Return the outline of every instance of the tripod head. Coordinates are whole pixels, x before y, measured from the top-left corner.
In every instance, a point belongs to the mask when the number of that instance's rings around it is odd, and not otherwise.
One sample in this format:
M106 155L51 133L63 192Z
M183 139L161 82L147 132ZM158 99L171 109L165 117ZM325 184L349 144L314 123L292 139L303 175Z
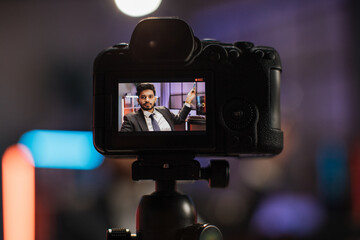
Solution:
M190 155L183 155L145 155L139 156L138 160L132 164L132 176L133 180L146 180L165 181L188 180L207 180L210 187L227 187L229 180L229 165L227 161L223 160L211 160L209 166L205 168L201 168L199 162L194 159L194 156Z
M216 226L208 224L197 223L197 214L192 200L187 196L176 191L176 180L207 180L210 187L227 187L229 180L229 165L227 161L223 160L212 160L209 166L205 168L201 168L199 162L195 160L192 155L178 155L174 156L166 155L157 156L153 155L142 155L132 164L132 176L133 180L154 180L156 184L155 192L150 195L143 196L138 207L136 217L136 234L132 234L128 229L108 229L107 234L107 240L191 240L222 240L222 235L220 231Z

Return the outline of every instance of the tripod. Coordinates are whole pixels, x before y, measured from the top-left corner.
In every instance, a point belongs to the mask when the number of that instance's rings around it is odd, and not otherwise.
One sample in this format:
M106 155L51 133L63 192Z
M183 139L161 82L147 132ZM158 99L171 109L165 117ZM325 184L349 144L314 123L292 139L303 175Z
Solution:
M193 156L151 156L147 155L139 157L132 165L132 176L133 180L155 180L156 186L155 192L149 195L144 195L139 204L136 215L136 234L132 234L128 229L120 228L107 229L107 240L208 240L222 240L222 235L220 231L216 226L208 224L197 223L197 214L191 198L176 191L176 180L208 180L210 187L227 187L229 180L229 166L227 161L223 160L212 160L208 168L201 168L199 162L194 160Z

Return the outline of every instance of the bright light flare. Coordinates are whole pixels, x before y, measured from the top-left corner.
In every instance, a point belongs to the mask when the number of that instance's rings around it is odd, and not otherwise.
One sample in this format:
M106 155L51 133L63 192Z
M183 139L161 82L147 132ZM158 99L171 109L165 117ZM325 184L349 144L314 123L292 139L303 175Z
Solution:
M161 3L161 0L115 0L116 5L120 11L124 12L123 13L132 17L138 17L146 15L151 13L158 9Z
M30 152L24 145L18 144L8 148L5 152L2 159L2 176L3 198L3 213L4 235L4 240L35 240L35 170L33 160Z

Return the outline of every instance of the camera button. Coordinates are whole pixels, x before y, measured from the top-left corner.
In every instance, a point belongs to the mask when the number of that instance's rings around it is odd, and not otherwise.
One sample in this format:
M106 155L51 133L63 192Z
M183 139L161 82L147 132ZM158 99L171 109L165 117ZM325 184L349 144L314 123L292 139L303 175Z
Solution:
M220 53L216 52L211 52L209 56L209 60L213 62L219 62L221 60L221 56Z
M254 44L250 42L235 42L234 45L238 48L242 50L248 50L254 47Z
M265 58L271 60L275 60L275 54L271 52L267 52L269 53L266 53Z
M231 49L228 54L229 54L230 61L231 60L233 61L239 58L241 53L240 51L235 49Z
M255 54L257 58L261 59L264 58L265 54L262 50L257 50L253 53Z

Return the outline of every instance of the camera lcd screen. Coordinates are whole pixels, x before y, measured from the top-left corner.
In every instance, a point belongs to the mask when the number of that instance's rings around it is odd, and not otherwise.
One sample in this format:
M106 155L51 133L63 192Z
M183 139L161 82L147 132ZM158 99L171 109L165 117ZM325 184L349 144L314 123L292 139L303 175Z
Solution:
M138 79L127 82L123 81L118 84L118 129L119 134L133 132L153 132L157 133L162 132L181 132L185 133L189 132L206 133L206 83L204 78L189 78L184 78L165 80L164 79L158 80L154 79L153 81Z

